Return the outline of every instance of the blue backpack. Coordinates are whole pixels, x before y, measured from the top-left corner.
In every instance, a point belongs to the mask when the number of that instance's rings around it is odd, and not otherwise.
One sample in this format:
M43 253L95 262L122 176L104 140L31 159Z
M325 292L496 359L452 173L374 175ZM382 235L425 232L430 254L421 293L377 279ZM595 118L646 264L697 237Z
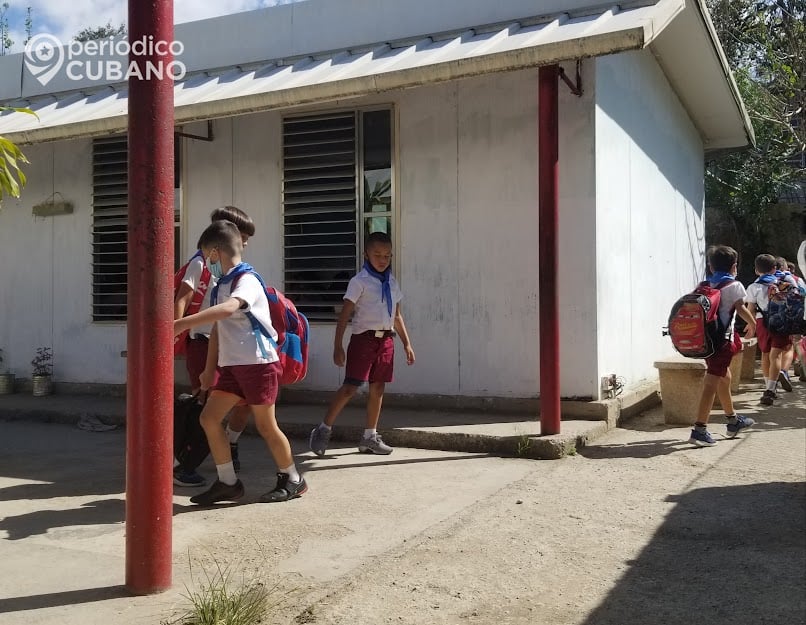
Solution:
M309 323L306 317L297 310L293 302L273 287L267 286L260 275L248 264L242 263L220 279L211 294L211 306L216 304L219 285L232 282L231 292L235 290L238 279L246 273L252 273L259 281L267 298L272 325L278 335L277 342L273 339L267 328L262 325L256 317L249 312L244 313L250 322L259 348L264 358L269 358L264 342L265 337L277 352L282 370L279 382L282 386L300 382L307 374L308 358Z
M804 295L798 287L788 282L781 280L769 285L767 295L768 293L769 304L767 310L762 312L767 328L775 334L784 335L802 334L806 333L806 320L804 320Z

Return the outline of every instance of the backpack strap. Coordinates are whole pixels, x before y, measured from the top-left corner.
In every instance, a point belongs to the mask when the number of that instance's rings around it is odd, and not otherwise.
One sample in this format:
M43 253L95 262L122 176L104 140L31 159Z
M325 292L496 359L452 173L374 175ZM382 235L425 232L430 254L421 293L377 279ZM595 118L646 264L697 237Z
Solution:
M244 313L252 327L253 334L255 335L257 344L263 357L268 360L269 356L263 341L263 337L267 338L275 351L279 352L279 346L267 330L251 312L245 311ZM235 290L237 283L242 275L247 273L251 273L258 279L265 295L266 286L259 274L250 268L237 272L232 279L232 283L231 292ZM213 296L218 295L215 292Z

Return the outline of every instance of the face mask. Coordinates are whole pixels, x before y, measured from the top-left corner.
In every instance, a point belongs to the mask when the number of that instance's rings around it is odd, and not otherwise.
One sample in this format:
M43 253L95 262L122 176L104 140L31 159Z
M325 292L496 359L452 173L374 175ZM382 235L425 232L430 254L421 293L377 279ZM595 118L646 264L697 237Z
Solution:
M205 261L207 269L216 280L220 279L223 275L223 271L220 260L214 263L211 262L209 256Z

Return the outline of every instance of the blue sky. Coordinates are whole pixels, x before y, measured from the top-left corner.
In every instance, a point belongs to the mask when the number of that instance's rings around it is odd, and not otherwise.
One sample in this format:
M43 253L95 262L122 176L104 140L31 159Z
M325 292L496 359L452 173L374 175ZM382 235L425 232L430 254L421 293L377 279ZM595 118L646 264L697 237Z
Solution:
M33 34L48 33L56 36L62 41L70 40L75 34L84 28L104 25L110 21L116 25L126 21L127 11L127 0L0 0L9 4L8 17L12 40L16 41L10 52L20 52L25 38L25 18L27 7L31 6L33 13ZM278 4L285 4L300 0L174 0L175 23L179 23L261 8Z

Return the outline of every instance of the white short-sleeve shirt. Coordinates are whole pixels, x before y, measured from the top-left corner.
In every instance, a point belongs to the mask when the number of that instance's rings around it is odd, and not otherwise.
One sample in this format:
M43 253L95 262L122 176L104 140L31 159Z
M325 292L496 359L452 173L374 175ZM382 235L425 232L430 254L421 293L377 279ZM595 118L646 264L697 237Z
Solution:
M264 364L279 361L277 354L267 337L260 336L269 359L263 357L250 321L244 313L249 312L268 330L275 342L278 336L271 322L268 300L258 279L251 273L245 273L235 280L235 289L231 290L233 282L221 283L217 296L217 303L222 303L230 297L236 297L244 301L246 306L225 319L217 322L219 349L218 366L227 366Z
M763 318L762 311L766 312L769 305L769 284L763 284L755 281L747 287L747 293L746 302L756 304L756 318ZM796 285L795 281L791 276L787 276L786 281Z
M200 255L192 258L185 270L182 282L190 287L194 294L199 287L205 263L204 259ZM191 337L203 336L208 337L212 329L212 324L197 326L191 329L190 333ZM213 287L216 285L216 279L211 274L210 279L210 283L204 297L200 310L204 310L210 306L210 298Z
M358 334L370 330L392 330L394 326L394 316L397 305L402 299L402 292L394 276L390 274L389 279L392 298L392 315L388 311L387 302L382 300L382 292L381 281L369 274L367 269L363 269L350 280L344 298L356 304L352 322L352 334Z
M731 327L735 318L733 313L737 302L746 298L746 291L741 282L735 280L721 289L720 302L718 313L720 320L725 327Z

